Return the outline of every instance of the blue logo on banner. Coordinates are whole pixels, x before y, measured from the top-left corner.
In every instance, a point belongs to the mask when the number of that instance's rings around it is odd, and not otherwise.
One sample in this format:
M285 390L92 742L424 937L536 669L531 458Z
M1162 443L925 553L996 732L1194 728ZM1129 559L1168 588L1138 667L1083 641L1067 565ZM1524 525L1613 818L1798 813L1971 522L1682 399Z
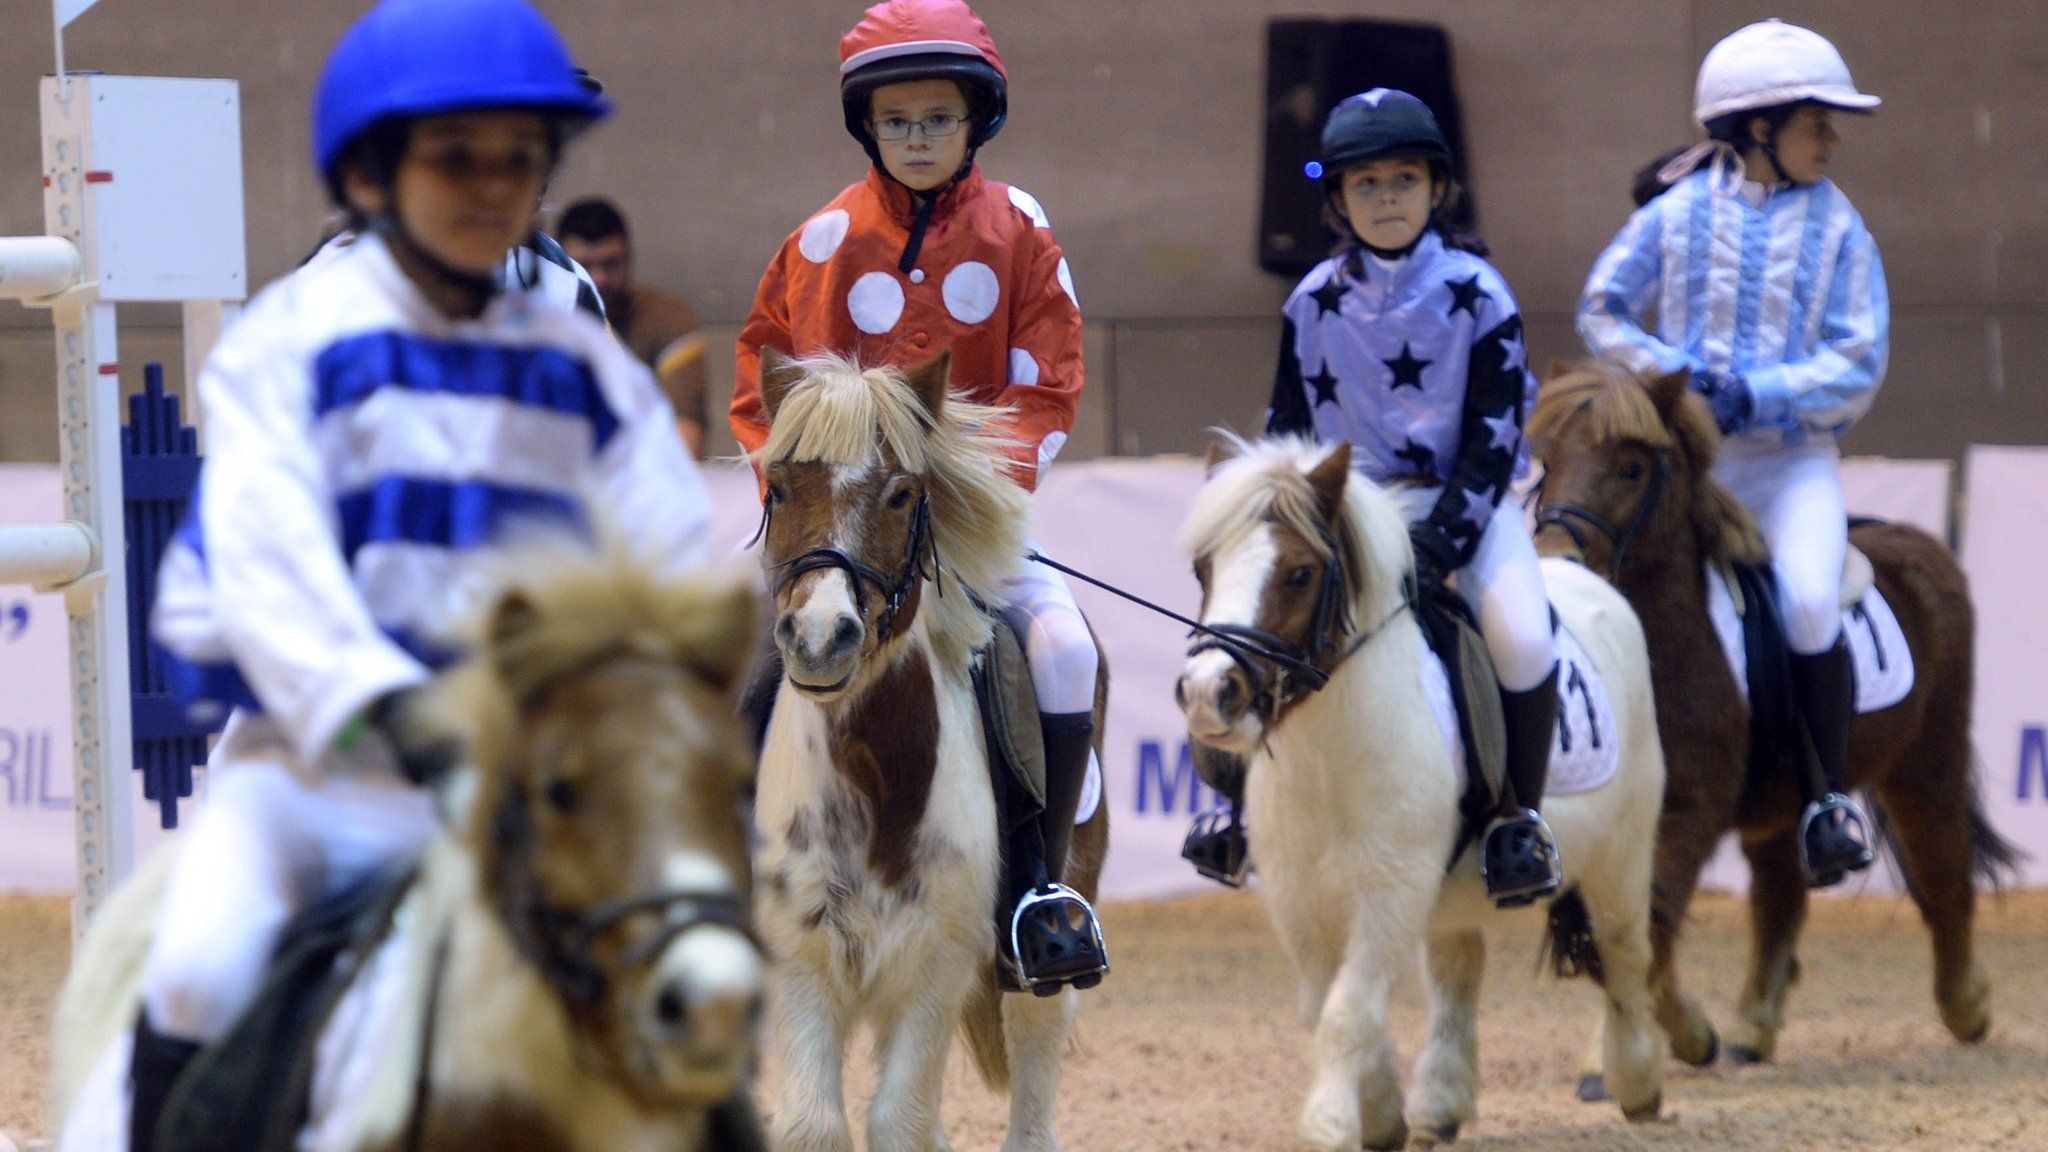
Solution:
M2048 802L2048 728L2040 725L2026 725L2021 731L2016 777L2016 800L2027 801L2034 795L2029 782L2036 780L2040 782L2042 799Z
M0 727L0 803L9 809L67 811L72 808L72 796L52 788L51 765L54 732L49 728L20 730Z
M1174 744L1176 752L1171 772L1166 767L1165 744L1157 740L1143 740L1138 743L1135 808L1138 814L1145 814L1153 810L1155 794L1157 810L1161 815L1193 814L1221 806L1225 802L1222 797L1204 785L1195 771L1189 743L1183 739Z

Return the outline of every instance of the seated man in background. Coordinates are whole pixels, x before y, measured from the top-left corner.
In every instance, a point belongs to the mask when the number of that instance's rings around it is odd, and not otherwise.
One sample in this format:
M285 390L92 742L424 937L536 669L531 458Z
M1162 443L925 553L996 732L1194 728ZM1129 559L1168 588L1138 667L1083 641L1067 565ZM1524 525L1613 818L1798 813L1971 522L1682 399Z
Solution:
M692 453L702 459L706 411L706 345L697 331L698 320L689 303L677 294L631 281L632 254L626 221L616 205L602 198L586 198L570 204L560 216L556 231L566 252L587 270L598 288L609 323L624 345L655 373L676 412L681 432Z

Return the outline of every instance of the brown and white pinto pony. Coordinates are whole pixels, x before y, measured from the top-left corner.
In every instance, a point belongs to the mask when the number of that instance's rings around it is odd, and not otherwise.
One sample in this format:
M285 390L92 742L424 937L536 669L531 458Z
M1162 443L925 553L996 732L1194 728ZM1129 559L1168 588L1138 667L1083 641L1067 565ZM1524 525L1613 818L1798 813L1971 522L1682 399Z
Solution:
M774 954L769 1000L780 1087L771 1125L781 1152L852 1152L841 1081L846 1045L863 1022L872 1026L881 1075L867 1120L870 1152L927 1152L946 1147L939 1117L942 1077L952 1033L962 1029L985 1080L1012 1088L1007 1152L1054 1152L1053 1100L1078 992L1046 998L997 992L994 919L1000 861L995 801L971 669L997 626L1004 578L1023 560L1028 497L1007 475L999 412L947 396L948 354L904 373L827 356L794 362L771 351L763 354L763 395L772 425L759 460L767 487L762 562L776 590L775 639L786 666L762 754L757 818L763 842L758 885L761 926ZM1107 805L1074 830L1066 882L1092 899L1107 843Z
M1672 1039L1675 1056L1698 1065L1714 1060L1719 1042L1709 1018L1681 988L1676 969L1677 936L1701 871L1725 832L1735 829L1751 868L1752 954L1728 1051L1741 1063L1770 1059L1783 1021L1786 994L1801 970L1794 951L1808 903L1796 832L1802 805L1794 751L1752 773L1748 708L1710 620L1706 576L1709 566L1766 559L1754 517L1711 475L1719 439L1712 417L1683 374L1644 381L1615 363L1554 365L1529 427L1543 473L1539 514L1566 504L1598 517L1628 541L1624 549L1602 532L1579 530L1583 549L1560 524L1544 524L1537 545L1548 555L1574 555L1611 578L1645 625L1667 767L1666 797L1658 835L1653 985L1658 1019ZM1974 614L1963 573L1949 549L1917 528L1869 523L1851 529L1851 542L1872 560L1878 585L1904 629L1917 672L1913 690L1901 703L1856 719L1849 747L1848 782L1874 797L1878 822L1934 939L1934 992L1944 1025L1962 1042L1980 1041L1990 1027L1990 985L1972 949L1973 875L1993 878L2015 858L1984 817L1973 779L1971 738ZM1597 1091L1590 1062L1581 1095Z
M1254 629L1329 677L1321 690L1299 693L1213 646L1197 645L1178 689L1192 737L1248 759L1245 797L1250 849L1273 920L1299 977L1301 1011L1313 1029L1313 1080L1295 1123L1295 1147L1330 1152L1402 1148L1409 1138L1448 1143L1477 1114L1477 998L1488 932L1516 923L1519 914L1493 908L1469 849L1446 874L1460 840L1461 771L1425 691L1425 637L1407 601L1414 560L1405 517L1394 496L1349 469L1349 445L1323 446L1291 439L1228 443L1195 501L1182 535L1203 588L1201 623L1243 635ZM1560 845L1568 889L1552 912L1553 938L1604 981L1609 1079L1627 1117L1647 1120L1661 1107L1663 1043L1649 1013L1649 876L1663 773L1641 629L1627 604L1607 584L1575 565L1552 561L1543 566L1552 604L1596 667L1613 707L1618 764L1612 779L1586 792L1549 797L1543 809ZM1387 1020L1388 995L1422 958L1431 984L1430 1026L1405 1111ZM1577 942L1558 942L1569 909Z
M741 801L754 773L750 744L732 712L760 599L749 573L662 578L624 556L566 542L524 550L505 565L512 578L478 619L468 658L437 682L431 710L468 753L443 795L449 825L427 848L387 941L355 968L352 986L322 1033L301 1149L311 1152L432 1152L485 1147L530 1152L613 1152L744 1148L751 1121L746 1082L766 967L746 922L751 871ZM138 1007L140 973L175 843L158 852L111 900L88 933L56 1007L51 1099L66 1152L127 1152L127 1044Z

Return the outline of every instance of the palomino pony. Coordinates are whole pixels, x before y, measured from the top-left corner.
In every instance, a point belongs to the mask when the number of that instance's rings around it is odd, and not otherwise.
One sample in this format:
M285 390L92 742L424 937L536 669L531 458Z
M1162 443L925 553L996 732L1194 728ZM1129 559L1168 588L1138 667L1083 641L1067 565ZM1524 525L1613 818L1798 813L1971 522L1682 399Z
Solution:
M1324 447L1289 438L1222 447L1182 535L1203 587L1202 624L1283 658L1225 651L1202 641L1187 662L1179 693L1194 738L1249 758L1245 792L1250 846L1277 929L1300 977L1301 1009L1314 1028L1312 1085L1296 1122L1296 1147L1340 1151L1401 1148L1413 1129L1419 1141L1448 1142L1476 1115L1477 996L1484 956L1483 929L1509 922L1485 897L1474 852L1460 852L1460 764L1425 690L1425 639L1408 601L1413 559L1405 518L1394 497L1350 470L1349 444ZM1603 582L1570 564L1551 563L1543 571L1558 616L1589 658L1612 703L1615 775L1587 791L1547 798L1543 810L1558 839L1568 887L1551 910L1553 943L1605 984L1608 1065L1615 1094L1629 1119L1653 1118L1661 1107L1662 1041L1649 1014L1649 874L1663 775L1642 632L1627 604ZM1432 987L1430 1029L1405 1115L1386 1022L1388 994L1424 951ZM1302 665L1328 680L1318 691Z
M331 1152L488 1148L570 1152L747 1147L752 1114L743 1096L765 966L747 924L749 860L741 802L753 775L750 747L731 709L757 614L751 576L660 580L630 561L566 547L520 553L517 574L480 619L469 657L438 683L431 712L467 745L467 763L444 788L450 826L426 850L386 942L366 955L319 1040L302 1148ZM66 1121L61 1148L82 1152L126 1152L127 1035L137 1012L139 973L172 847L162 852L106 907L88 935L56 1009L53 1107Z
M1024 491L1007 477L1003 442L991 430L1002 413L947 396L947 354L903 374L827 356L796 362L764 353L763 392L772 427L761 460L768 487L763 562L777 589L776 641L786 666L762 754L757 816L762 838L760 924L775 956L770 996L781 1087L772 1126L782 1152L851 1152L841 1084L845 1047L862 1022L873 1025L880 1078L867 1120L870 1152L927 1152L947 1146L938 1120L942 1077L952 1031L962 1028L985 1081L1012 1086L1007 1152L1054 1152L1053 1100L1077 992L1046 998L998 993L994 923L1000 851L987 747L970 675L991 638L1004 577L1021 561L1028 505ZM1065 882L1091 899L1107 848L1107 805L1073 831ZM1097 733L1107 675L1098 676Z
M1798 845L1798 749L1779 749L1776 763L1750 765L1750 710L1710 620L1708 570L1734 562L1761 562L1765 551L1753 517L1711 474L1719 438L1704 402L1691 395L1684 373L1644 382L1616 364L1591 362L1554 368L1529 427L1543 470L1538 543L1549 554L1573 554L1611 578L1645 623L1669 778L1658 838L1653 984L1657 1014L1680 1058L1699 1065L1713 1061L1719 1045L1713 1025L1679 985L1675 963L1676 937L1701 871L1726 830L1736 829L1751 867L1752 956L1730 1045L1730 1057L1747 1063L1771 1058L1782 1022L1785 998L1800 969L1794 952L1808 901ZM1973 872L1993 881L2016 857L1985 819L1973 780L1971 739L1974 615L1964 576L1949 550L1922 531L1904 525L1866 524L1851 529L1851 542L1866 555L1912 653L1916 681L1903 701L1859 717L1852 730L1847 781L1875 797L1880 827L1903 867L1907 885L1934 937L1936 1000L1945 1025L1959 1041L1980 1041L1990 1026L1990 987L1972 952Z

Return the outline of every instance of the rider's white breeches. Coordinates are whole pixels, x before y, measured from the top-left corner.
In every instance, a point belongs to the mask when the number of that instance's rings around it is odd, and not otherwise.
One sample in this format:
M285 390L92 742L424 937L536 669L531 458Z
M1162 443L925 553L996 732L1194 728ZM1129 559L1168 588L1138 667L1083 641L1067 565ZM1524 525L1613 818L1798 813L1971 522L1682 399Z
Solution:
M1532 536L1519 507L1509 500L1491 516L1470 562L1456 576L1460 588L1474 608L1501 686L1511 692L1534 689L1550 672L1556 661L1549 602Z
M1797 654L1812 655L1827 651L1839 639L1841 628L1840 589L1847 548L1847 516L1836 445L1831 443L1794 446L1760 442L1761 438L1739 437L1725 441L1714 474L1756 515L1769 550L1778 587L1781 620L1789 647Z
M253 999L283 927L296 912L356 881L409 863L438 825L430 795L400 779L375 740L365 740L360 755L330 757L319 774L303 765L268 721L236 713L210 759L205 800L193 824L183 832L143 974L143 1001L154 1027L163 1034L200 1042L221 1038Z
M1004 616L1023 644L1040 710L1052 714L1091 713L1094 709L1098 655L1092 636L1062 574L1042 565L1026 560L1003 587L1010 604Z

